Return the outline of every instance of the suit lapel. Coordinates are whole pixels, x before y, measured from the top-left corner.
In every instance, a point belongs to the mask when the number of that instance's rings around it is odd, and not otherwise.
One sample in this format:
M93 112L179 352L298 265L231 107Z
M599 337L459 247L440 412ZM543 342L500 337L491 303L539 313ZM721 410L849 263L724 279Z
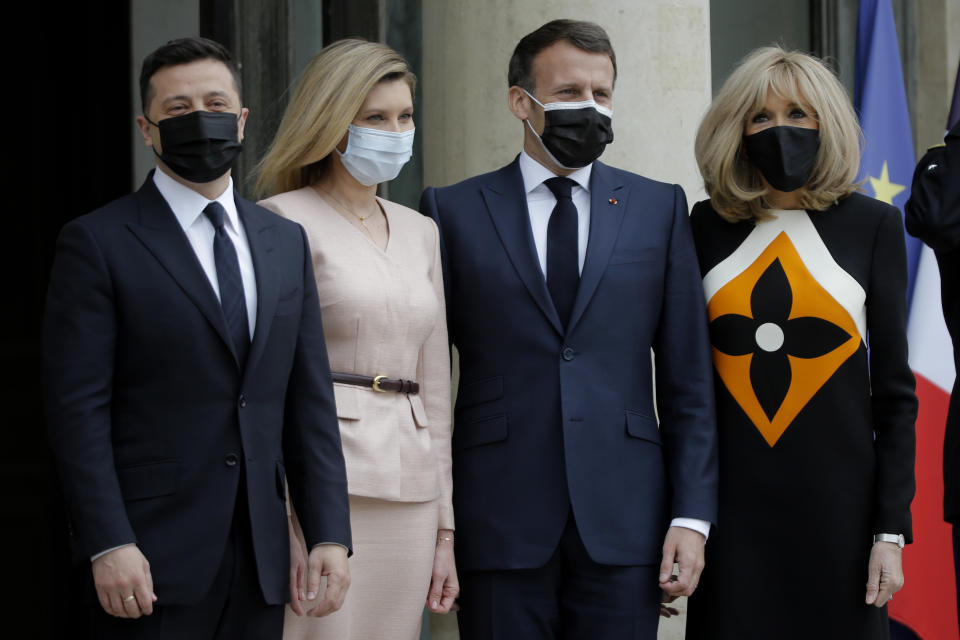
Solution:
M559 334L564 333L559 317L548 292L544 276L540 267L531 231L522 176L519 167L519 162L515 161L495 174L494 178L481 192L489 214L509 258L523 283L541 310L546 316Z
M252 342L246 365L246 371L252 370L261 356L269 334L278 299L278 279L276 270L268 255L274 251L275 223L264 217L251 202L240 198L235 192L235 200L239 216L245 229L251 253L255 273L258 296L257 303L256 323ZM304 283L308 287L314 283Z
M236 357L219 301L188 240L169 206L154 185L151 173L136 194L139 211L139 224L129 223L128 227L156 258L205 317L221 338L226 348Z
M568 327L567 332L572 332L588 305L605 271L618 236L619 231L628 203L629 189L624 188L611 169L600 162L595 162L591 174L591 185L590 194L591 202L590 225L586 257Z

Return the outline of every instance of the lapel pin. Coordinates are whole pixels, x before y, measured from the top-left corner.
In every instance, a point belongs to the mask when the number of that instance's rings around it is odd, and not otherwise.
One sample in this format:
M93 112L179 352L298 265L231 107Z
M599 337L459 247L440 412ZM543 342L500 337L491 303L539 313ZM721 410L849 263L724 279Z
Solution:
M612 197L608 199L608 203L611 205L616 205L618 204L618 200L615 198Z

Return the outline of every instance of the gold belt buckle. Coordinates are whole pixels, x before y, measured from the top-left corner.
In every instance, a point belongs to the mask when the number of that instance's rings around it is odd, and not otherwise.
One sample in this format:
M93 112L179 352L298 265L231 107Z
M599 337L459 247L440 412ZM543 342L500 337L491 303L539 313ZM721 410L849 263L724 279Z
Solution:
M388 377L383 375L379 375L374 377L372 387L374 391L382 393L388 392L380 387L380 381Z

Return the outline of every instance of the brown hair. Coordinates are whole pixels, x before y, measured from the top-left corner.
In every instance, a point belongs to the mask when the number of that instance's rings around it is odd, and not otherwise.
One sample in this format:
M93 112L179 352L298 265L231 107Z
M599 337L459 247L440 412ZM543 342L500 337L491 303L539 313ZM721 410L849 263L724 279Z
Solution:
M600 53L608 55L614 68L614 79L616 79L616 57L608 36L604 29L595 23L563 19L558 19L547 23L522 38L516 47L510 59L508 71L508 86L518 86L531 93L536 93L532 73L532 62L538 53L557 42L564 41L590 53Z

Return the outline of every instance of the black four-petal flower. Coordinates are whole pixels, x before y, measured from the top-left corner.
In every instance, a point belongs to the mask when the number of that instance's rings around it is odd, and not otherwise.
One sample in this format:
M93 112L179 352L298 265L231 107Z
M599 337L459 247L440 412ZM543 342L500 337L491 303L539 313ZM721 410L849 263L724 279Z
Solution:
M839 326L819 317L806 316L789 319L793 303L793 293L788 279L780 261L776 258L755 283L751 296L751 317L735 314L721 315L710 323L710 335L713 346L722 353L733 356L753 354L750 366L750 381L759 402L768 418L772 421L788 393L792 380L792 372L788 356L807 359L819 357L831 352L849 339L850 334Z

